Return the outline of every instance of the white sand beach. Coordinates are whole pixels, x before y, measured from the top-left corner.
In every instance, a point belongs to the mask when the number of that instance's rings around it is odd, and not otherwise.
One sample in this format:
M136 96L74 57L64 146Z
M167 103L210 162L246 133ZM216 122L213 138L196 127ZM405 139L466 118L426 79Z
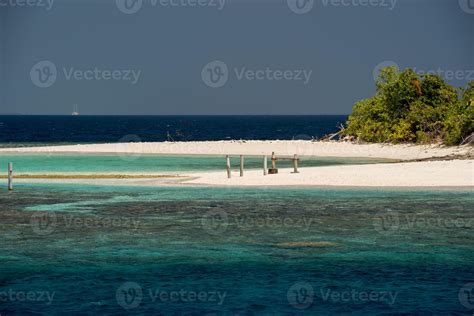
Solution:
M164 142L120 143L76 145L58 146L32 147L0 148L0 153L10 152L23 153L80 153L129 155L152 154L199 155L270 155L274 152L278 155L295 155L313 157L345 157L378 158L397 159L404 160L467 154L473 151L473 147L465 146L450 147L434 145L428 145L424 146L416 145L363 144L359 144L339 142L314 142L301 140L295 141L277 141L216 141L194 142Z
M336 186L363 187L469 187L474 186L474 160L455 160L451 161L438 161L403 163L356 165L332 166L301 168L298 174L292 174L293 169L280 169L279 174L263 176L263 170L252 170L244 173L244 177L240 177L238 170L234 170L232 177L228 180L226 172L200 173L195 175L194 179L182 182L188 184L197 184L227 186Z
M244 178L239 176L238 158L233 158L233 175L231 179L227 178L224 159L222 172L208 172L179 174L179 179L130 179L126 181L119 179L113 181L136 185L206 185L229 186L337 186L368 187L474 187L474 160L458 160L413 162L313 167L301 167L298 174L292 174L293 169L280 169L277 175L263 175L263 169L245 170ZM116 154L120 156L150 154L193 155L271 155L272 151L278 156L291 156L295 154L308 157L344 157L381 158L401 160L409 160L472 154L473 146L452 147L436 146L363 144L332 142L288 141L216 141L218 142L145 143L101 144L0 149L0 153L64 153L87 154ZM94 183L101 182L95 178ZM110 184L112 180L106 180Z

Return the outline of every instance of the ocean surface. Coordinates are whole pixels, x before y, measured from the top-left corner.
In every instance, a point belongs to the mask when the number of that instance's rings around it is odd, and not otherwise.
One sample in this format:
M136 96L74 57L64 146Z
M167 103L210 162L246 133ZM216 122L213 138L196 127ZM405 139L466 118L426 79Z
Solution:
M165 141L170 138L176 141L196 141L237 139L254 140L282 140L318 138L338 130L337 126L347 120L347 116L0 116L0 146L10 146L14 144L26 145L30 143L98 143L128 141Z
M6 191L6 180L0 180L0 315L34 314L57 315L174 314L203 315L294 315L374 314L469 315L474 314L474 194L470 189L409 189L279 188L139 187L75 184L14 182L14 192ZM120 117L0 116L0 147L31 145L133 141L194 140L251 139L312 139L337 130L336 125L347 118L340 116L253 117ZM190 171L223 170L225 163L223 157L138 155L32 154L7 154L0 154L0 173L5 175L7 162L13 162L15 173L168 173ZM386 162L379 159L321 158L302 158L301 167ZM261 159L248 157L245 168L261 168Z
M212 315L259 314L349 314L370 315L379 314L469 315L473 313L474 249L474 204L472 191L464 190L449 191L350 189L161 187L151 188L19 183L12 193L0 188L0 311L1 315L20 314L208 314Z

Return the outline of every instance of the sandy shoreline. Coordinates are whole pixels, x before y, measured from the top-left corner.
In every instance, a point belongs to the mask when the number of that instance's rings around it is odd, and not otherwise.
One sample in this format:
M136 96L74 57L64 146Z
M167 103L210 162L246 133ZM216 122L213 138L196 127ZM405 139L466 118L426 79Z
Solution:
M263 176L263 170L258 169L246 170L243 177L239 177L239 170L233 168L231 179L227 178L226 171L190 173L182 173L171 175L163 175L127 174L102 177L100 174L78 175L69 174L65 175L54 174L46 175L21 176L16 178L14 182L23 183L70 183L100 185L159 186L200 186L241 187L349 187L386 188L474 188L474 160L453 160L451 161L438 161L382 164L352 165L346 165L300 168L300 173L296 174L292 173L293 169L279 169L279 174Z
M222 170L217 172L178 172L173 174L180 179L157 179L142 177L125 177L114 179L69 179L68 182L102 184L127 183L131 185L144 185L148 186L173 185L246 186L306 186L377 187L474 187L474 160L466 160L431 161L358 165L342 165L318 167L302 167L299 174L293 174L291 169L280 169L277 175L263 175L263 170L246 170L244 177L239 177L237 161L233 165L233 175L231 179L227 178L224 163ZM308 157L340 157L379 158L403 160L409 160L472 154L473 148L469 146L455 147L404 145L356 144L331 142L286 141L221 141L215 142L159 143L140 143L77 145L0 149L0 153L19 154L47 153L94 154L138 155L142 154L203 155L269 155L273 152L280 156L291 156L295 154ZM68 177L64 177L54 181L66 181ZM30 182L36 179L22 179Z
M474 187L474 160L457 160L449 161L380 164L332 166L302 168L298 174L293 174L291 169L280 169L279 174L264 176L262 170L247 171L242 178L235 169L232 178L228 179L225 172L212 172L195 174L196 178L182 183L187 184L195 184L229 186L279 186L283 185L290 186L316 186L371 187Z
M427 158L466 154L473 151L470 146L454 147L446 147L434 145L428 145L424 146L416 145L361 144L334 142L288 141L277 141L218 141L196 142L175 142L125 143L96 144L78 145L8 148L0 148L0 153L75 153L133 155L146 154L204 155L270 155L273 151L278 155L295 155L313 157L350 157L398 159L402 160Z

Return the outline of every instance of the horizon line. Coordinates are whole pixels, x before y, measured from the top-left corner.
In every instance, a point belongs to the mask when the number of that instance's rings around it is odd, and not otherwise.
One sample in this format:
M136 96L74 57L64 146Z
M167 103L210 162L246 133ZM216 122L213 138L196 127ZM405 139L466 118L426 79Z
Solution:
M85 117L98 116L141 116L139 117L148 116L208 116L216 116L216 117L220 116L224 117L227 116L348 116L351 114L82 114L78 115L64 114L23 114L13 113L15 114L7 113L0 113L0 116L72 116L76 117L79 116Z

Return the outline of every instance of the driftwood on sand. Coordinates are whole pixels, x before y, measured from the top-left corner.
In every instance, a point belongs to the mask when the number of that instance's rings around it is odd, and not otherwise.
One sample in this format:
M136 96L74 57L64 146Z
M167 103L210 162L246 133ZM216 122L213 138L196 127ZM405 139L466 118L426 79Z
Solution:
M470 145L474 145L474 133L471 134L471 135L465 138L461 144L461 145L465 145L469 144Z
M338 125L339 131L335 133L329 134L324 136L319 140L324 141L331 141L335 138L336 138L337 136L339 141L341 138L342 133L345 131L345 128L343 124Z

